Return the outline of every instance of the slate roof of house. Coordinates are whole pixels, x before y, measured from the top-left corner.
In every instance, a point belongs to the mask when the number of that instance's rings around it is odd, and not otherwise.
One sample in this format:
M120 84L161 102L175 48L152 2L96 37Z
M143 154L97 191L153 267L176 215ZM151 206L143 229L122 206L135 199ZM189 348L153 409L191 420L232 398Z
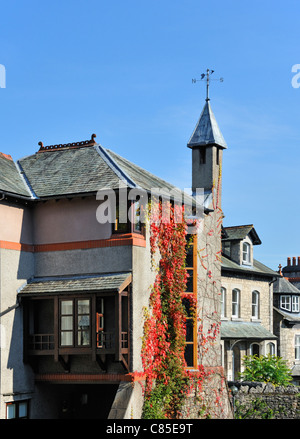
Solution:
M24 286L20 288L18 292L20 296L35 295L47 294L68 293L92 291L108 292L109 291L121 291L128 285L131 280L131 273L111 273L96 276L94 275L48 278L34 278L29 280Z
M17 165L20 169L26 183L21 186L21 180L13 161L10 165L15 167L15 173L20 181L19 188L28 195L32 194L33 198L37 199L89 193L96 193L102 189L119 189L119 187L140 188L149 191L153 188L165 189L169 195L171 190L173 196L183 198L183 191L171 184L147 171L109 150L94 142L82 144L55 145L48 147L43 147L36 153L18 160ZM186 194L185 202L192 202L192 197ZM9 179L14 180L12 170Z
M215 144L220 146L223 148L227 148L227 145L221 132L214 115L208 99L205 104L199 119L188 143L187 146L191 148L198 146L205 146L211 144Z
M251 225L242 225L238 226L226 227L223 228L224 234L222 238L223 241L237 240L241 240L245 238L249 233L250 235L251 240L252 238L253 245L257 245L261 244L261 241L253 225L249 224Z
M279 294L296 294L300 295L300 290L290 282L284 277L281 276L277 278L273 285L273 292Z
M280 314L284 319L285 320L289 322L289 323L296 324L300 323L300 313L297 313L285 311L276 307L274 307L274 311L275 309L279 315Z
M279 274L263 264L255 259L253 259L253 266L244 265L240 265L233 261L231 259L224 255L222 255L222 262L221 267L223 272L226 271L237 271L241 273L250 274L265 275L273 277L277 276L278 278Z
M0 153L0 191L12 194L17 194L26 197L30 197L30 192L23 178L16 165L10 156L5 154Z
M277 337L265 328L259 323L249 322L235 322L229 321L231 322L221 321L221 339L254 339L259 340L268 339L266 340L272 339L276 339Z

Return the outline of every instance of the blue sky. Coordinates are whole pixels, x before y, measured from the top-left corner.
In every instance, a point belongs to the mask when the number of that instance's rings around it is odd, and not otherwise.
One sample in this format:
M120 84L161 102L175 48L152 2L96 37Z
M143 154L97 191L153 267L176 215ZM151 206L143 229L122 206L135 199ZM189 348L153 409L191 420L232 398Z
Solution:
M300 127L300 90L292 87L292 66L300 62L300 5L298 1L275 2L270 0L251 1L152 0L68 1L64 0L47 2L13 0L1 4L0 27L0 63L6 68L6 88L0 88L0 151L11 155L16 159L37 152L39 140L45 144L64 143L88 139L95 132L99 143L182 188L191 186L191 152L186 146L205 102L205 83L192 84L192 78L199 78L206 68L215 69L214 78L224 77L224 82L213 82L210 91L211 105L228 147L224 154L223 169L223 208L225 215L224 225L254 224L263 244L255 248L255 257L275 270L280 262L284 266L288 256L300 256L300 245L298 219L300 215L299 191Z

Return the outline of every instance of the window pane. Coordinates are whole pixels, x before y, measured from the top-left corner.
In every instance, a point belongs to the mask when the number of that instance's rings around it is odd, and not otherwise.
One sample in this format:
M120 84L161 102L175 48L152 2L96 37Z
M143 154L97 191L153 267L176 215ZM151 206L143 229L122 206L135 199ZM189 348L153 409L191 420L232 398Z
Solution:
M72 330L73 328L73 317L71 316L62 316L61 319L61 329L64 330Z
M20 402L19 405L19 418L22 418L27 417L27 402Z
M193 270L187 270L189 276L187 280L186 291L189 292L193 292Z
M221 317L225 317L226 315L226 292L225 288L222 287L221 290Z
M85 330L83 331L78 331L78 339L77 341L79 346L85 346L90 344L90 336L89 331Z
M295 312L299 312L299 297L297 296L293 296L292 299L292 311Z
M187 317L190 317L191 315L191 304L189 299L188 298L184 298L182 301L183 306L186 313Z
M73 344L73 332L63 332L62 330L61 335L61 345L64 346L72 346Z
M287 310L291 311L291 297L289 296L281 296L281 308Z
M189 342L193 342L193 331L194 327L192 319L187 319L186 322L186 341Z
M243 261L246 262L250 262L250 245L247 243L243 243Z
M238 317L239 311L239 291L236 289L235 288L232 292L232 316L237 317Z
M89 303L91 302L88 300L78 300L78 314L89 314L90 310Z
M8 404L7 407L7 419L14 419L16 416L16 408L15 404Z
M62 301L61 304L61 314L68 315L74 314L73 313L73 301L69 300L71 301Z
M185 348L185 360L186 362L188 367L192 367L194 365L193 362L193 358L194 348L193 344L187 344Z
M296 335L295 338L295 358L296 360L300 360L300 335Z

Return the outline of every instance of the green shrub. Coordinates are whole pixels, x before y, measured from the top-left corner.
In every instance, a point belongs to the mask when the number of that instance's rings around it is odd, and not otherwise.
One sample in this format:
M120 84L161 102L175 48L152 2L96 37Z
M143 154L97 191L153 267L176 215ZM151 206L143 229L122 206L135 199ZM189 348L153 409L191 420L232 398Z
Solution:
M245 356L243 359L245 369L240 375L240 379L247 381L267 382L271 383L275 385L281 385L285 386L289 385L292 379L291 372L286 363L281 357L273 356L272 355L262 356L252 355L254 356Z

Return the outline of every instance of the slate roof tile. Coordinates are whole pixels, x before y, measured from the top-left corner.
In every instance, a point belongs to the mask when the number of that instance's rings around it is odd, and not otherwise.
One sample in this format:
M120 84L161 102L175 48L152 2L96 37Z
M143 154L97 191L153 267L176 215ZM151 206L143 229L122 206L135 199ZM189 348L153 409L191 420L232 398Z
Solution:
M25 183L22 177L13 160L8 156L0 153L0 191L21 195L26 197L30 197L30 192Z

